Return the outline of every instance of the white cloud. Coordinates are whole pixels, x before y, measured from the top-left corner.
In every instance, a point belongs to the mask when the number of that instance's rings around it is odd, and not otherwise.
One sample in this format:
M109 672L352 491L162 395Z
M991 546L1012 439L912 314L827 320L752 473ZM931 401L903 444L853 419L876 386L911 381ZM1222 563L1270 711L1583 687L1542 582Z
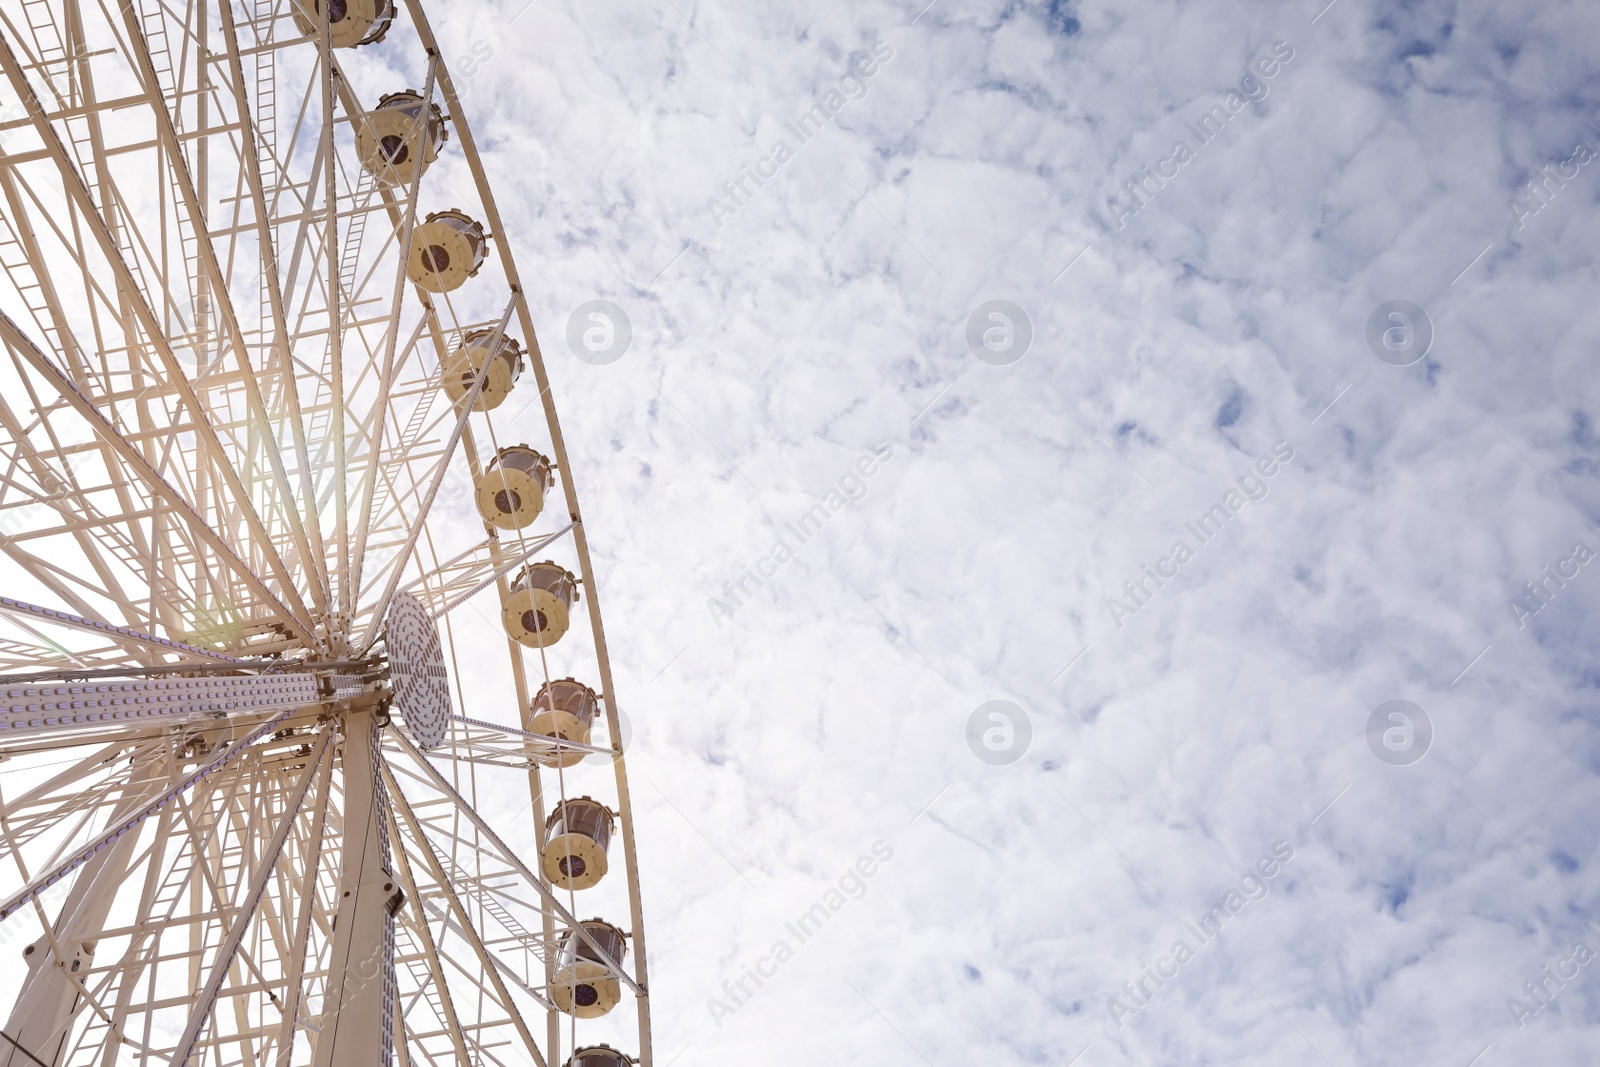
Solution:
M1249 10L1216 2L1087 8L940 2L925 11L879 3L808 12L731 6L536 6L506 27L480 2L438 14L448 56L489 40L495 54L464 87L534 299L596 551L621 700L637 728L633 759L660 1063L687 1046L684 1062L951 1061L1126 1063L1416 1063L1579 1062L1596 1041L1591 968L1519 1032L1505 1004L1595 918L1595 660L1585 639L1600 587L1578 580L1519 632L1504 605L1538 569L1596 533L1594 170L1588 167L1520 231L1507 203L1533 174L1595 140L1590 19L1569 6L1336 3ZM1279 839L1297 851L1270 894L1119 1033L1104 1003ZM719 631L702 605L876 439L897 448L869 492ZM1293 42L1292 66L1119 233L1104 201L1279 39ZM1103 605L1254 460L1287 439L1295 464L1119 632ZM870 889L719 1029L704 1003L879 837L896 852ZM869 89L718 230L705 200L878 39L896 49ZM594 368L565 353L566 314L593 297L617 301L633 319L633 349L616 365ZM1017 301L1033 318L1033 349L1013 367L983 365L965 349L966 314L992 297ZM1407 769L1377 762L1362 737L1370 710L1400 696L1429 710L1436 748ZM1366 316L1396 297L1421 303L1437 329L1428 359L1395 369L1365 350ZM965 749L966 716L1000 696L1033 715L1033 749L1015 766L988 767Z

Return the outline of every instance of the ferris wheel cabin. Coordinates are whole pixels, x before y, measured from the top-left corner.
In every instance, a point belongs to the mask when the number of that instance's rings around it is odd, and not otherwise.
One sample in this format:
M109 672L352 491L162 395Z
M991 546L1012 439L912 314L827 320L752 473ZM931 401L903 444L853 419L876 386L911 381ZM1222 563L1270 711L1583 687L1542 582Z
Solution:
M375 109L365 115L357 135L357 150L363 165L378 181L391 186L407 186L412 182L419 164L424 170L436 159L446 137L443 114L437 104L425 103L421 95L412 89L384 95Z
M630 1067L638 1061L605 1044L590 1046L576 1049L563 1067Z
M476 274L486 260L488 240L482 224L460 211L453 209L431 213L413 232L407 268L410 279L426 291L441 293L455 290Z
M594 690L570 678L545 682L535 696L531 706L530 729L533 733L580 744L588 744L593 721L599 713L599 700ZM555 756L535 757L542 765L566 768L578 764L586 756L581 750L567 750Z
M603 878L608 868L607 852L614 824L614 815L608 808L587 796L560 802L547 820L541 863L543 872L553 885L572 890L590 889Z
M472 410L481 412L489 411L499 406L510 394L524 368L523 350L519 342L503 334L491 353L490 343L496 330L487 328L468 332L461 344L445 362L442 372L445 391L453 403L459 403L469 394L487 362L490 368Z
M327 18L332 45L336 48L352 48L382 40L394 18L395 8L393 0L332 0L328 7ZM314 39L320 36L323 23L323 0L297 0L290 5L296 26L301 32Z
M478 510L484 521L502 530L522 529L535 521L543 508L545 490L554 486L552 465L548 459L526 444L501 448L476 482L475 499Z
M594 1018L608 1013L620 1000L620 985L611 967L588 941L593 940L610 960L620 967L627 950L626 935L622 930L603 920L591 919L580 924L588 939L583 938L575 931L569 931L561 944L560 965L550 990L560 1011L582 1018Z
M512 638L526 647L541 648L555 644L570 628L570 608L580 597L577 579L573 574L552 561L544 561L524 568L514 581L502 612L503 625Z

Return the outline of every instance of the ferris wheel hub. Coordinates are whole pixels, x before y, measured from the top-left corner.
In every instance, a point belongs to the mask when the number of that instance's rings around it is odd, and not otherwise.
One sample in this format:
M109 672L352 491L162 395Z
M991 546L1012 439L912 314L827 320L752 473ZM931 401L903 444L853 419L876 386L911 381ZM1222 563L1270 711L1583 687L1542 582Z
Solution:
M443 740L450 722L451 708L448 678L437 627L429 613L416 597L402 591L392 598L387 616L385 634L395 708L404 719L407 730L423 750L435 749Z

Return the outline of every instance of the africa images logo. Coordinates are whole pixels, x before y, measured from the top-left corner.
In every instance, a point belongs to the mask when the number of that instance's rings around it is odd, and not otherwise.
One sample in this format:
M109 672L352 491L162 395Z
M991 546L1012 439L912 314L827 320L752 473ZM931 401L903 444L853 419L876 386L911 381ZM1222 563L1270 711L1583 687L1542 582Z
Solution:
M1225 925L1252 905L1266 899L1271 893L1270 883L1294 857L1296 851L1287 841L1277 841L1271 850L1246 870L1219 902L1195 921L1185 921L1185 934L1174 941L1168 954L1143 967L1138 978L1122 983L1123 996L1107 997L1107 1010L1117 1029L1122 1029L1126 1020L1140 1013L1170 981L1177 978L1183 968L1196 958L1200 950L1217 941ZM1196 945L1188 943L1191 935Z
M1273 446L1271 454L1257 459L1252 467L1237 479L1238 488L1229 488L1218 503L1214 503L1196 519L1184 524L1185 531L1195 539L1196 547L1183 538L1177 539L1166 554L1151 564L1141 564L1139 575L1124 582L1121 588L1126 598L1106 597L1106 607L1117 628L1122 630L1126 619L1136 615L1154 599L1157 592L1179 576L1183 567L1196 557L1198 548L1216 539L1230 520L1250 503L1265 500L1271 492L1267 480L1273 477L1295 457L1294 448L1285 440Z
M851 102L859 101L868 94L868 81L895 56L894 48L883 40L874 44L869 55L860 55L851 60L836 87L830 87L810 108L795 119L784 124L784 130L793 136L798 146L803 146L814 138ZM753 165L741 164L739 177L721 184L725 200L713 195L706 203L717 229L752 201L759 190L780 174L780 169L796 158L796 148L781 137Z
M1220 136L1233 117L1244 111L1249 103L1261 104L1270 92L1267 82L1276 77L1295 56L1295 50L1288 41L1277 41L1270 56L1263 56L1249 64L1237 87L1228 92L1222 101L1200 115L1197 122L1186 122L1183 127L1195 143L1192 147L1187 139L1177 138L1170 155L1158 161L1153 171L1148 164L1140 166L1141 176L1129 179L1123 184L1127 195L1108 198L1107 205L1118 229L1123 229L1129 218L1137 214L1170 182L1176 179L1187 165L1197 159L1201 151Z
M821 533L833 516L849 505L858 504L868 493L868 481L893 458L893 445L884 439L861 455L823 496L793 522L784 523L783 532L774 543L769 554L761 556L752 564L743 568L738 578L722 583L723 598L709 597L707 603L709 613L718 628L754 598L755 592L777 577L782 567L793 560L801 548Z
M738 978L723 981L721 991L726 999L714 996L707 999L707 1010L720 1030L725 1018L734 1014L753 999L766 982L777 976L781 967L795 957L797 949L815 937L832 918L849 904L864 898L869 890L869 880L894 857L894 848L881 839L872 844L867 855L862 855L843 871L817 902L813 903L794 920L784 923L784 929L789 936L775 939L768 952L757 959L753 965L742 967Z

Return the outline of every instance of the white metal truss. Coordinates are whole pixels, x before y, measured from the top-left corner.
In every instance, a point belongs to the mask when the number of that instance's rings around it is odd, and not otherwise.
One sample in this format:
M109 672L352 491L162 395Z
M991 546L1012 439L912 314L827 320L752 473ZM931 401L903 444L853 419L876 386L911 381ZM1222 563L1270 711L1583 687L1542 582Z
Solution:
M0 0L0 488L0 948L27 963L0 972L15 1001L0 1030L0 1067L76 1065L563 1065L575 1047L606 1042L652 1064L644 924L619 717L585 528L530 310L497 204L450 72L419 0L402 0L380 41L338 48L323 8L357 14L396 7L390 0ZM423 752L403 730L386 662L386 606L399 595L438 630L453 703L440 742ZM600 798L620 816L609 880L581 892L551 884L538 859L547 813L579 792ZM546 557L578 575L589 621L551 648L525 649L500 630L501 606L520 567ZM473 489L504 445L527 442L550 460L561 489L530 526L499 529L477 514ZM448 137L433 164L377 175L358 144L380 99L402 89L439 111ZM423 288L407 269L425 215L448 206L481 223L491 255L458 289ZM498 407L487 404L489 365L452 401L442 369L467 336L520 341L531 373ZM534 724L536 695L565 674L599 694L596 739L555 738ZM557 973L570 949L623 992L624 1007L594 1019L563 1014ZM598 914L627 935L619 949L578 922Z

